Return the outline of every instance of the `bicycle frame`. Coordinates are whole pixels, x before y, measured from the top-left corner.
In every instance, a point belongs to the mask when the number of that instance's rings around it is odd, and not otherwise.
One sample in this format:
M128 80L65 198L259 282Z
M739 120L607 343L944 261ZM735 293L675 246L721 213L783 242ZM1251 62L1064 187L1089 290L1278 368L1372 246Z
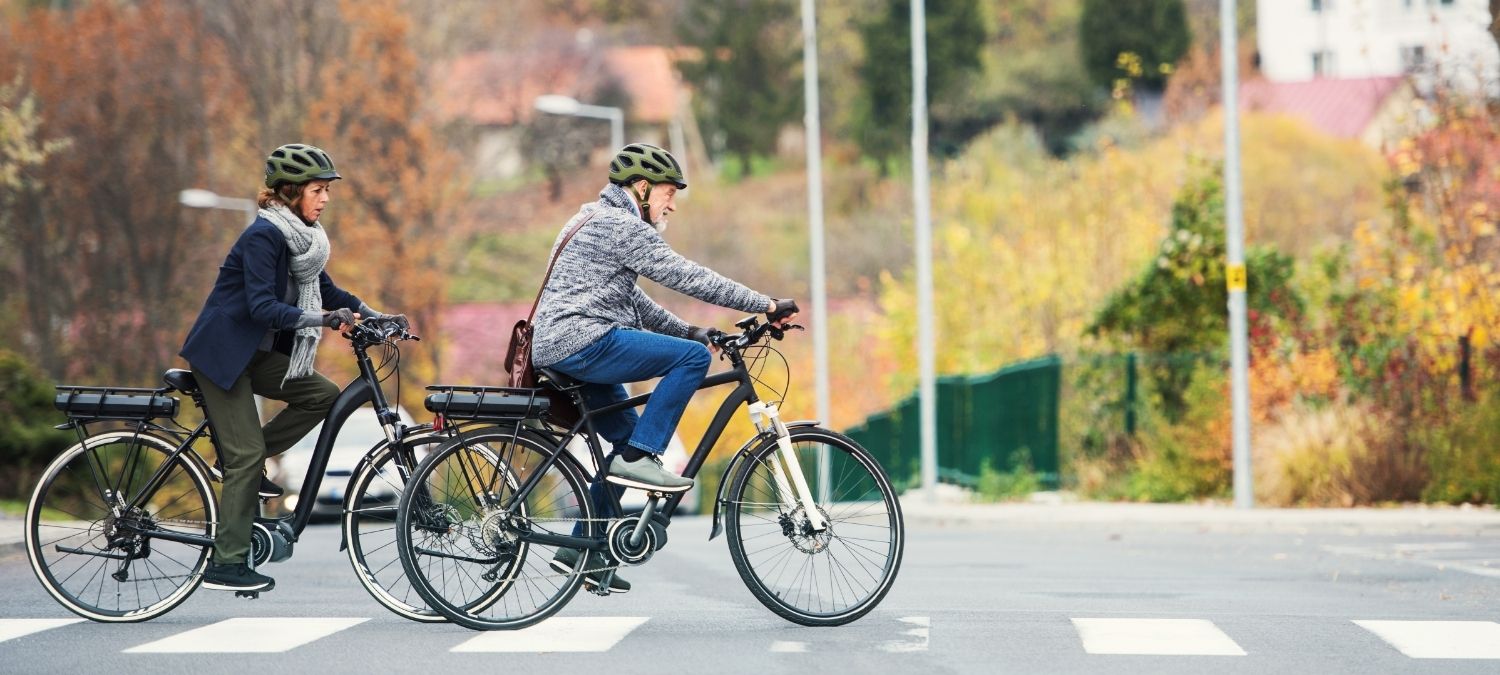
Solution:
M298 503L287 523L293 532L291 541L295 542L310 521L314 505L338 434L353 412L365 404L372 402L389 441L400 452L409 452L403 442L409 430L400 423L397 413L391 409L379 384L378 376L364 345L356 344L354 348L360 375L344 388L336 398L325 417L298 498ZM216 443L211 421L205 413L205 419L187 435L149 422L142 422L135 427L137 435L147 429L163 432L179 440L179 444L126 506L138 507L166 481L170 468L178 457L187 454L203 466L203 459L190 449L194 441L206 435ZM213 546L212 538L173 532L143 530L139 532L142 536L196 545ZM201 394L193 394L195 405L206 411ZM106 490L95 473L95 481L104 495ZM81 434L87 422L75 422ZM91 472L96 472L94 458L89 464Z
M705 463L737 409L744 404L749 408L760 433L745 443L726 468L719 492L720 497L729 473L760 439L786 438L786 431L789 427L811 425L815 422L781 423L773 408L760 403L748 370L741 360L728 371L710 375L697 387L701 390L729 384L737 385L723 401L687 463L682 473L684 478L695 478ZM559 452L545 460L503 507L509 510L529 492L558 457L566 455L569 461L578 462L565 449L566 445L582 431L596 466L590 479L594 484L602 481L606 474L605 454L599 443L593 421L595 417L645 405L653 393L648 392L593 410L588 408L578 387L569 390L581 413L580 420L566 432L540 431L554 442ZM784 443L782 458L791 468L793 479L789 484L780 462L772 463L784 495L796 495L809 513L818 513L811 505L811 496L789 443ZM521 538L538 544L598 550L606 546L604 539L558 535L549 533L526 533ZM642 515L641 522L659 515L661 527L667 527L684 493L669 494L659 508L653 512L654 499ZM617 517L623 516L618 493L609 489L609 506ZM719 534L719 504L716 498L714 524L710 540ZM820 517L812 516L815 529L821 530L825 526Z

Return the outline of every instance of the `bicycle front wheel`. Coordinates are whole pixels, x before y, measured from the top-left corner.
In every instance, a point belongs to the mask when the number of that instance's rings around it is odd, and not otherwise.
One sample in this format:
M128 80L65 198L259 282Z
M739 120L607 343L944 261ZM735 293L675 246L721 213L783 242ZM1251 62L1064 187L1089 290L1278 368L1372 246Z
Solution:
M351 479L345 500L343 519L343 533L345 549L357 579L376 601L399 616L420 622L441 622L446 620L441 613L429 607L406 577L396 545L396 516L399 499L419 462L446 440L447 436L427 429L407 436L401 452L384 440L372 450Z
M571 536L577 526L586 537L596 529L585 482L560 450L524 432L518 435L508 428L486 427L463 433L422 461L402 495L397 513L397 545L406 575L427 603L451 621L475 630L518 629L540 622L563 607L579 588L587 556L578 556L574 565L564 565L557 558L558 547L532 542L535 535Z
M26 550L35 575L53 598L75 614L99 622L136 622L152 619L176 607L198 589L212 546L167 538L182 534L211 543L216 531L217 509L206 471L190 454L173 456L174 445L157 436L127 432L113 432L92 436L66 450L48 466L30 500L25 517Z
M795 485L774 439L759 445L743 461L727 497L727 531L730 554L742 579L757 599L776 614L801 625L827 626L847 624L868 613L884 598L897 576L904 549L904 526L899 503L886 474L869 453L848 437L818 427L799 427L788 430L795 455L827 528L815 532L803 503L788 488Z

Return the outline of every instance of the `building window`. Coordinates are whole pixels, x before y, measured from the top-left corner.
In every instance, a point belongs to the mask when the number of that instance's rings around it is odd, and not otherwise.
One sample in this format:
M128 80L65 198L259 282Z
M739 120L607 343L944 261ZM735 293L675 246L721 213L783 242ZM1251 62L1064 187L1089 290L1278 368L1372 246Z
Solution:
M1404 46L1400 48L1400 56L1403 69L1407 71L1413 71L1421 69L1426 63L1424 46L1418 45L1414 46Z
M1334 57L1331 51L1324 50L1312 52L1312 64L1314 77L1330 77L1334 75Z

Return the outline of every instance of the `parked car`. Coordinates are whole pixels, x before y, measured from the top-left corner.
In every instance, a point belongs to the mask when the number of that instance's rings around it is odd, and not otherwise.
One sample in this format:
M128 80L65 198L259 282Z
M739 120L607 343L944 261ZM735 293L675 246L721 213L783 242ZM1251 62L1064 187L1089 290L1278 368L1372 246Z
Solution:
M367 406L356 409L341 429L332 451L311 513L315 520L336 519L341 516L345 490L352 474L365 454L385 437L373 408ZM300 498L300 493L321 429L321 422L295 445L280 456L271 478L286 490L282 508L288 511L294 511ZM387 481L374 481L366 498L377 503L399 499L399 495ZM413 421L405 409L397 409L403 424L412 425Z

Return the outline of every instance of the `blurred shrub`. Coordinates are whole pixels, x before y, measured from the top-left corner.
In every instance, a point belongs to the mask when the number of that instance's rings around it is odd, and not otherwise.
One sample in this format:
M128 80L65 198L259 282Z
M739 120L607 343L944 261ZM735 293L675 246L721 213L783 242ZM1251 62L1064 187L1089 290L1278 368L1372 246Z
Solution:
M53 389L34 367L17 354L0 349L0 498L19 497L29 491L37 475L47 462L74 439L70 433L52 429L64 419L53 407Z
M1500 392L1485 392L1475 404L1464 409L1450 422L1421 431L1417 435L1426 447L1426 462L1430 472L1430 479L1422 493L1423 500L1450 503L1500 503L1500 430Z
M975 487L977 501L996 502L1023 499L1042 488L1041 475L1034 470L1029 449L1021 448L1012 454L1010 466L1016 467L1010 471L996 471L988 458L982 461L978 482Z

